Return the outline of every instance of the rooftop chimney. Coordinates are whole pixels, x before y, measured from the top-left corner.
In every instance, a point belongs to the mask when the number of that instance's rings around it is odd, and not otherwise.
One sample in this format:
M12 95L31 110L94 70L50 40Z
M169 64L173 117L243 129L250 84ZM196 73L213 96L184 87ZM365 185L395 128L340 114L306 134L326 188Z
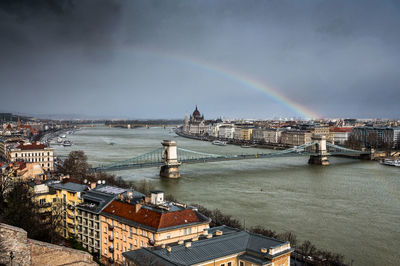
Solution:
M211 234L209 234L205 237L208 239L212 238L214 236Z
M224 234L223 233L221 230L216 230L216 236L220 236Z
M184 241L183 240L179 240L178 243L180 245L184 243Z
M167 252L171 252L172 250L173 249L169 246L167 246L166 250L167 248Z
M164 202L164 192L162 191L151 191L151 204L155 205L159 205Z
M136 203L138 204L135 204L135 212L137 213L141 208L141 204L140 203Z
M266 248L261 248L261 253L265 253L264 254L268 253L268 249Z
M186 249L187 248L191 247L191 242L186 242L185 245Z

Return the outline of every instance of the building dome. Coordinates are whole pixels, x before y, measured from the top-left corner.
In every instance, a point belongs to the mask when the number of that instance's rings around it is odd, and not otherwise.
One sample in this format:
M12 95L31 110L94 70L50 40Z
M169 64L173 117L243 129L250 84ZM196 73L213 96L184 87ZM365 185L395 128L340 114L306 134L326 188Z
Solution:
M201 115L197 108L197 104L196 107L192 115L194 118L200 117Z

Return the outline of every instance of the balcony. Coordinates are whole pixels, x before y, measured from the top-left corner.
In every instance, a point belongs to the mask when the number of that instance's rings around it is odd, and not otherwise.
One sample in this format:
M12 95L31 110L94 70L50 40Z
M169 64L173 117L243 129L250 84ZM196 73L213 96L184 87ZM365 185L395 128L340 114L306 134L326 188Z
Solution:
M113 230L114 228L114 226L109 224L108 225L109 230Z
M74 224L71 223L67 223L67 226L71 228L75 228Z
M70 219L74 219L75 217L73 215L69 214L67 214L67 217Z
M109 240L112 241L114 240L114 237L111 235L109 235Z
M74 210L75 208L75 207L69 204L68 203L67 208L70 210Z
M51 203L43 203L38 206L41 208L46 208L51 207Z

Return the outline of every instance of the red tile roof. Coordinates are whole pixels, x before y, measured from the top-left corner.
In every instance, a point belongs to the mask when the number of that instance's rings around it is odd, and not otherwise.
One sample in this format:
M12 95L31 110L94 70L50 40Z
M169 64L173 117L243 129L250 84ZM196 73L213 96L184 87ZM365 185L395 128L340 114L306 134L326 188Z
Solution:
M22 161L17 161L13 163L13 167L17 168L19 170L25 169L26 167L26 163Z
M330 132L352 132L352 129L354 128L348 127L333 127L335 128L330 128Z
M191 209L185 209L181 211L175 211L159 212L143 207L136 213L135 209L135 205L124 202L118 200L114 200L113 202L106 207L103 211L105 213L111 214L143 225L157 229L165 228L182 225L188 224L196 222L201 222L195 212Z
M47 147L46 145L41 143L41 144L34 143L30 144L21 144L23 143L19 144L16 148L18 149L25 150L34 150L43 149Z
M29 129L30 130L32 134L37 135L38 133L38 131L30 125L21 125L21 128Z

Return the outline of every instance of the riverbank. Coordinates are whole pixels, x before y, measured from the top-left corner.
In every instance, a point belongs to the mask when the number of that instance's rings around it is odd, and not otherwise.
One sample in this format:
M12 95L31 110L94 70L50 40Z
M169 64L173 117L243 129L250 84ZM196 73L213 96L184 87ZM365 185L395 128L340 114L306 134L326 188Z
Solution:
M282 144L274 143L264 143L266 144L255 143L251 141L238 140L219 138L211 136L196 136L184 133L179 129L178 128L175 132L178 136L191 139L204 141L211 142L217 140L226 142L227 144L240 146L258 148L268 149L279 150L283 150L288 149L294 147L291 145Z

